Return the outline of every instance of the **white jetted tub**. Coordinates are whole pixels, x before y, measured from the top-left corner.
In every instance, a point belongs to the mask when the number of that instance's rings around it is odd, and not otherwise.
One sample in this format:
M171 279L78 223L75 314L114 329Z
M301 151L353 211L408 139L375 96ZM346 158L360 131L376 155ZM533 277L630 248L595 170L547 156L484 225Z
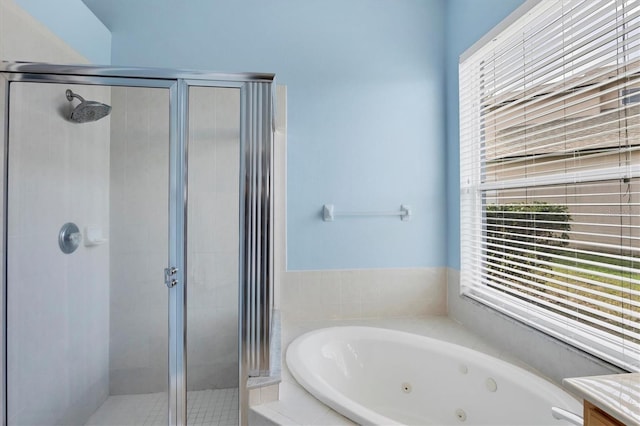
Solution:
M582 413L581 404L557 386L521 368L474 350L439 340L403 332L379 328L350 326L320 329L300 336L290 344L286 356L288 368L299 383L319 400L355 422L364 425L565 425L572 423L553 417L552 407L575 413Z

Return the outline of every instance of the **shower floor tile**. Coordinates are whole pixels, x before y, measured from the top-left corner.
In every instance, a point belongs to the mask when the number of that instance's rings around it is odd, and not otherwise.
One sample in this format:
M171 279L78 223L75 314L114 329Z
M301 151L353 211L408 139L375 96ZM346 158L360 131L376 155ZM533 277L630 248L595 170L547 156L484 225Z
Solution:
M150 394L126 395L110 396L96 412L87 421L86 426L163 426L167 424L167 393L152 393ZM229 426L238 424L238 388L195 391L189 391L187 395L187 424L195 426Z

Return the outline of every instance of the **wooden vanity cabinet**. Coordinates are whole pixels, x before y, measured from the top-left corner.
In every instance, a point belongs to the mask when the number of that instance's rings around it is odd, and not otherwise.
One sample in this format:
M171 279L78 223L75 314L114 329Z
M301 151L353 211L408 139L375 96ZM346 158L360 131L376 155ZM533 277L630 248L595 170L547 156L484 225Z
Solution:
M584 426L624 426L624 424L611 416L592 404L585 400L584 403Z

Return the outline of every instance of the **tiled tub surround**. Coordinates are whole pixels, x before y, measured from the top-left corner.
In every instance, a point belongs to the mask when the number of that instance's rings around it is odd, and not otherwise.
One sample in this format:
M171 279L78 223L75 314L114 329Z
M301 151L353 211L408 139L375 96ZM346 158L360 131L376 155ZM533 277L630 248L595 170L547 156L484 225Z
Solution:
M418 334L465 346L519 366L547 378L555 384L561 386L562 379L573 373L580 375L608 374L620 371L492 311L459 297L457 284L458 272L442 268L408 270L403 269L393 270L315 271L283 272L277 294L282 312L282 351L283 357L290 342L300 335L315 329L343 325L360 325L394 329ZM269 389L264 400L255 399L250 415L250 425L350 425L354 423L327 407L302 388L293 378L284 361L282 367L282 381L278 389ZM461 309L470 304L469 313ZM279 397L278 401L267 402L275 397Z
M309 331L321 328L344 325L366 326L393 329L430 337L453 343L479 351L524 368L530 371L535 372L532 368L515 357L509 352L502 351L480 338L475 334L454 321L445 316L425 316L418 318L398 318L347 320L284 321L282 331L283 355L290 343L297 337ZM280 400L251 407L250 425L353 425L353 422L339 414L320 402L300 386L291 375L284 361L282 367L282 380L279 393Z
M323 271L300 271L284 273L280 288L280 307L284 321L326 320L380 318L402 318L446 314L446 270L442 268L417 268L411 269L347 270Z

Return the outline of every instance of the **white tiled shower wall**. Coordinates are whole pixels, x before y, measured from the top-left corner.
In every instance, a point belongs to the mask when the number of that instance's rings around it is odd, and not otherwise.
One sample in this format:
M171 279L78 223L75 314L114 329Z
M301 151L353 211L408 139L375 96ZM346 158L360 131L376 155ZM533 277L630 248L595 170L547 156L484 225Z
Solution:
M109 102L109 88L58 84L12 83L10 98L8 248L8 292L10 299L7 315L8 329L8 385L11 390L8 400L10 422L17 424L71 424L91 414L108 395L109 297L109 244L90 247L81 244L75 252L65 255L58 246L58 234L62 225L68 222L76 223L82 233L87 225L99 226L108 233L109 219L108 199L109 189L109 119L85 125L71 123L66 118L69 105L64 92L68 87L88 98Z
M167 266L168 250L169 126L168 120L169 94L167 89L113 87L112 91L111 138L110 150L111 164L110 176L111 258L109 374L110 393L114 395L166 391L168 363L167 357L168 331L167 319L168 295L162 281L163 269Z
M189 343L187 350L188 369L187 382L189 391L208 389L238 387L238 339L237 335L238 313L239 188L240 90L232 88L192 87L189 91L189 153L188 234L187 339Z
M28 106L20 126L14 130L24 134L26 144L12 152L23 160L29 157L29 162L22 167L17 163L11 179L20 179L25 190L15 202L21 203L9 214L15 218L10 233L16 253L9 268L14 284L15 305L22 308L12 310L10 323L17 326L10 337L20 353L10 353L12 365L9 380L14 392L10 399L10 421L25 424L79 424L106 399L108 391L108 245L90 248L82 246L73 255L63 255L57 247L57 232L65 220L74 220L81 228L88 223L108 226L108 161L109 120L95 124L102 130L83 128L65 121L60 115L69 105L64 95L65 86L49 85L34 91L27 87L16 89L15 95L20 97L16 105ZM76 52L11 0L0 0L0 60L63 63L88 63L86 59ZM108 88L77 88L85 96L109 102ZM45 161L50 167L40 169L34 161ZM49 364L43 365L40 361L41 354L47 354ZM35 214L41 214L36 222L28 220ZM73 372L64 367L66 362L73 366ZM86 309L88 303L95 304L90 311ZM36 191L33 185L37 180L40 188Z

